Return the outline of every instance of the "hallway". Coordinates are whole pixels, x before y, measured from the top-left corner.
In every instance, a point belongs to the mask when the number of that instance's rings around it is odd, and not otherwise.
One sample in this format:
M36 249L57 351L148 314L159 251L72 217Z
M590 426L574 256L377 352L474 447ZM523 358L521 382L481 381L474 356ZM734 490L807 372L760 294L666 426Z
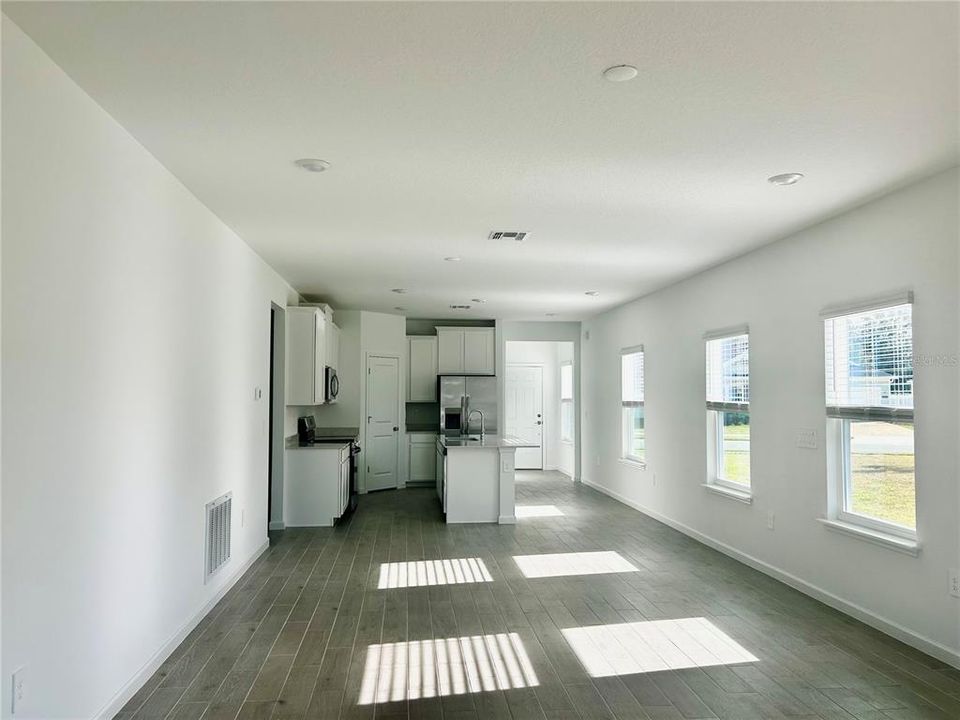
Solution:
M730 719L801 717L872 720L960 717L960 672L863 625L592 490L553 474L518 474L517 505L525 514L516 526L446 526L432 491L415 489L365 495L350 523L338 528L276 533L270 548L116 718L120 720L251 720L329 718L589 718Z

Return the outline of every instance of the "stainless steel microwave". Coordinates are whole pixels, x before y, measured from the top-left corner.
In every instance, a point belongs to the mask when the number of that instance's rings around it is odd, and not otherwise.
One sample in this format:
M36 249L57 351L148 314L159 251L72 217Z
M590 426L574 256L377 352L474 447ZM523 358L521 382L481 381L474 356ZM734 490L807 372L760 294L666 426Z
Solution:
M325 369L325 388L324 397L326 403L336 402L339 392L339 381L336 370L328 365Z

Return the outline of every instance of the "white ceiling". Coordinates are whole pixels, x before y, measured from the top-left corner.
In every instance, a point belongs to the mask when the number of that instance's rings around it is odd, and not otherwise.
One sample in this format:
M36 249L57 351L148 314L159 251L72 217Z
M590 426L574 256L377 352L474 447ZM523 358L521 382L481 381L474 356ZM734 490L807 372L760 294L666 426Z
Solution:
M271 3L4 3L4 11L187 186L302 293L320 296L336 306L388 311L401 304L411 316L451 317L448 305L484 297L488 304L460 315L529 319L585 317L785 235L874 195L958 162L958 5L897 3ZM602 69L621 62L638 66L637 80L618 84L601 79ZM333 165L327 173L310 175L292 165L299 157L322 157ZM523 244L487 241L489 230L529 230ZM808 177L794 187L771 187L768 175L800 171Z

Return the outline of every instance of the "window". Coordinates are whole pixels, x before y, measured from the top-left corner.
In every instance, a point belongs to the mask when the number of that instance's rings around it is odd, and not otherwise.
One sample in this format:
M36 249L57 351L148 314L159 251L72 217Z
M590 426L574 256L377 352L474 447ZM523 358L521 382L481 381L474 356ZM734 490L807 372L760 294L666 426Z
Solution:
M827 434L830 462L830 518L905 537L916 538L916 495L914 458L912 296L906 295L877 307L824 314L825 367Z
M749 341L749 336L745 329L708 335L706 342L706 397L708 448L708 482L742 492L750 490Z
M561 364L560 369L560 389L561 411L561 440L568 443L573 442L574 430L574 413L573 372L573 367L571 363L567 362Z
M622 424L622 455L624 459L642 463L646 462L645 447L644 387L644 353L642 346L621 351L621 402Z

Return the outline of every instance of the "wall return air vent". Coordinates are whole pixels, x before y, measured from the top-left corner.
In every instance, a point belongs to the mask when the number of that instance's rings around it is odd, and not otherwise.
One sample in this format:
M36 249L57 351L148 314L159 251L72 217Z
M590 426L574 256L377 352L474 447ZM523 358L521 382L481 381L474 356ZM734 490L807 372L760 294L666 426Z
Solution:
M517 242L521 242L530 234L524 231L493 231L489 234L488 239L493 240L513 240Z
M206 520L205 565L204 582L208 581L230 560L231 550L232 493L228 493L206 504L205 508Z

